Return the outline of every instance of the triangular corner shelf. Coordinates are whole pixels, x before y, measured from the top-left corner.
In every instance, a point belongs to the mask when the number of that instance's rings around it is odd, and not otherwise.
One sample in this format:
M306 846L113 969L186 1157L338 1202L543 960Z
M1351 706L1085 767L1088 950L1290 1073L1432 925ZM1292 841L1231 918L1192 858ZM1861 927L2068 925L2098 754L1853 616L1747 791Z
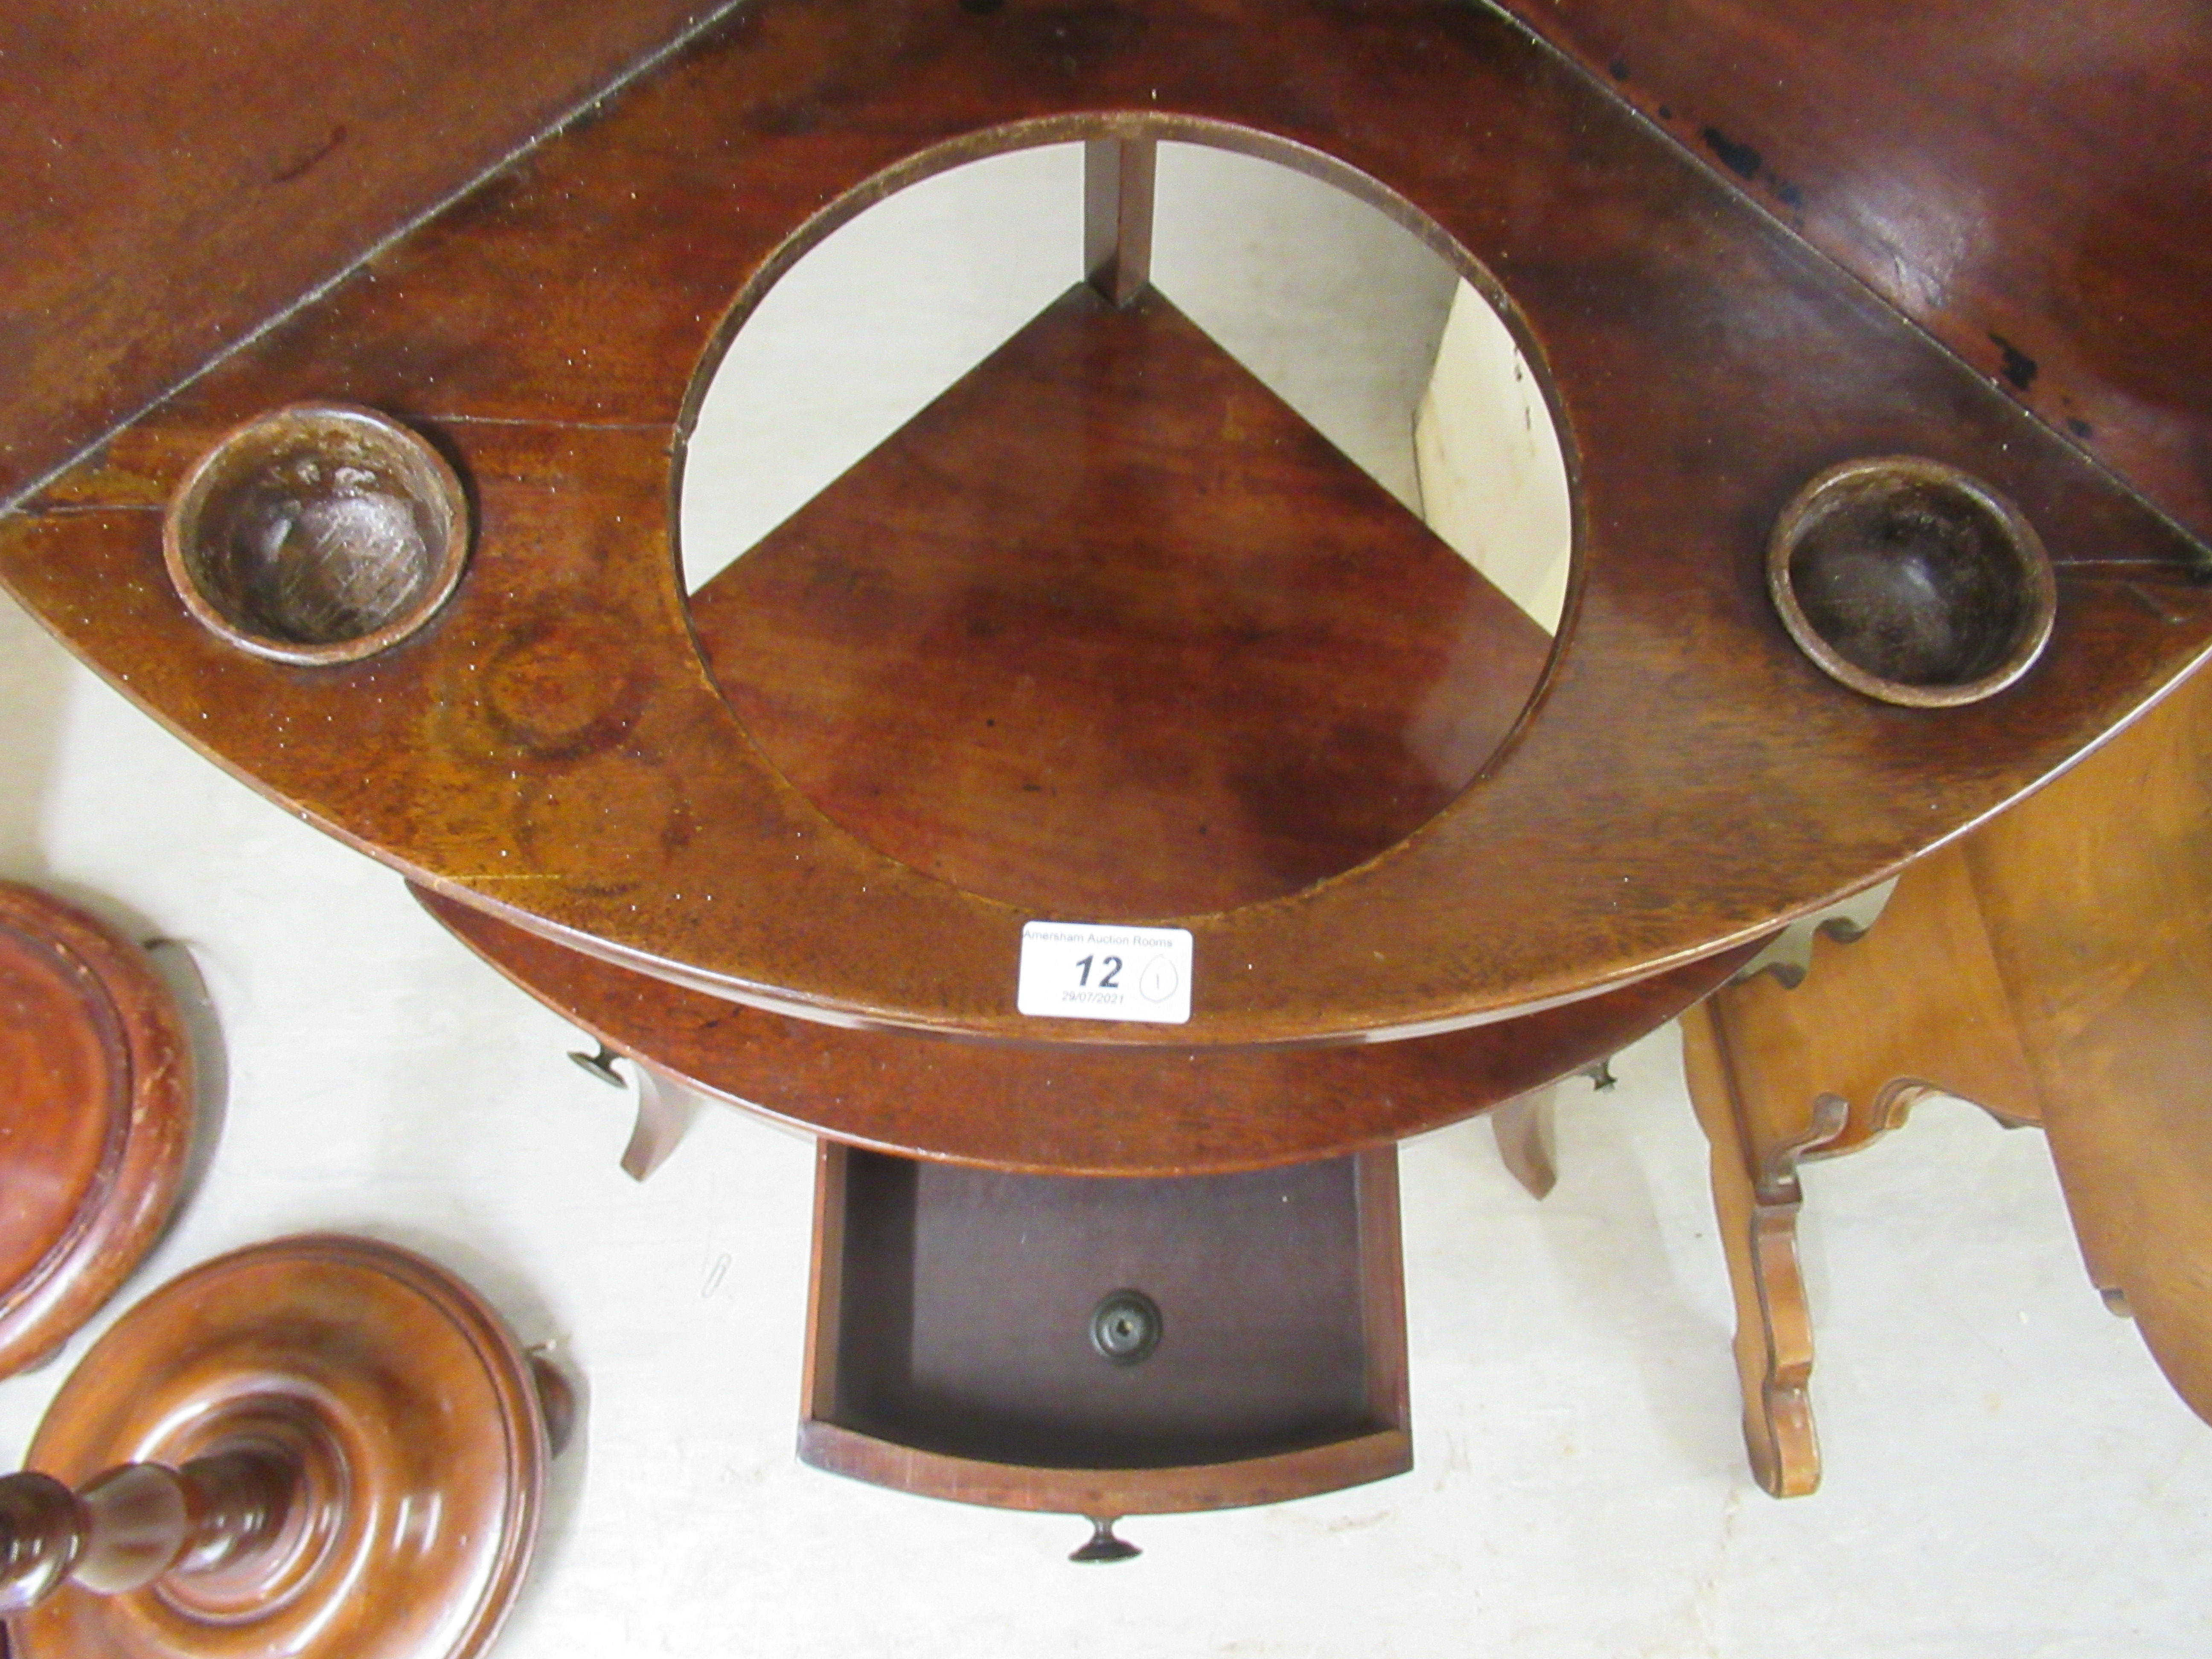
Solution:
M1520 714L1548 659L1550 638L1452 550L1157 292L1148 289L1119 309L1080 283L691 599L693 623L722 691L787 776L830 816L879 849L968 890L1038 908L1116 918L1204 912L1289 893L1382 852L1433 815L1472 779Z

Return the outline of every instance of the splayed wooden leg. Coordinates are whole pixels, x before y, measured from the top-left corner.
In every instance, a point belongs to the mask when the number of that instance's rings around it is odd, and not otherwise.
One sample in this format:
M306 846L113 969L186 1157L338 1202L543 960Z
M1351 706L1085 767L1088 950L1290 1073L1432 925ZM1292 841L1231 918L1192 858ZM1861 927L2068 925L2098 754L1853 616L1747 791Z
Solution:
M1556 1085L1548 1085L1504 1103L1488 1115L1502 1158L1510 1173L1537 1200L1544 1199L1556 1184Z
M656 1171L680 1144L697 1115L701 1102L690 1092L643 1064L634 1062L638 1088L638 1111L631 1137L620 1161L624 1172L641 1183Z

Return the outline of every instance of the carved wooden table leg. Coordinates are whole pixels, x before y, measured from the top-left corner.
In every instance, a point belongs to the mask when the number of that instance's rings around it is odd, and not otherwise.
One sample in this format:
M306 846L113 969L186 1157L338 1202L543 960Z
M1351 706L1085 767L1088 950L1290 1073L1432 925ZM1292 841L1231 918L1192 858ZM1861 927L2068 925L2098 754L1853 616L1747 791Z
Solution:
M2021 1046L1963 857L1947 848L1905 872L1879 925L1856 945L1817 939L1810 973L1795 991L1766 974L1725 988L1684 1018L1686 1066L1693 1102L1711 1146L1715 1202L1737 1308L1736 1356L1744 1393L1746 1441L1759 1482L1774 1496L1802 1495L1817 1487L1820 1465L1807 1391L1813 1358L1810 1316L1796 1256L1797 1162L1856 1150L1899 1125L1918 1098L1938 1092L1972 1100L2009 1125L2041 1121L2040 1097Z
M309 1235L242 1250L186 1273L126 1314L90 1352L49 1409L27 1460L40 1471L0 1480L0 1608L21 1659L187 1659L188 1656L291 1656L300 1659L468 1659L492 1641L524 1579L538 1528L549 1444L540 1376L498 1318L467 1286L419 1256L364 1239Z
M1735 1353L1744 1401L1744 1433L1753 1471L1762 1487L1777 1497L1803 1495L1818 1486L1819 1454L1807 1390L1812 1361L1810 1321L1795 1246L1795 1228L1802 1195L1793 1169L1803 1148L1834 1134L1845 1114L1832 1096L1809 1104L1802 1133L1765 1147L1754 1142L1727 1072L1710 1003L1691 1010L1683 1018L1685 1060L1692 1099L1711 1146L1711 1175L1717 1218L1736 1305Z

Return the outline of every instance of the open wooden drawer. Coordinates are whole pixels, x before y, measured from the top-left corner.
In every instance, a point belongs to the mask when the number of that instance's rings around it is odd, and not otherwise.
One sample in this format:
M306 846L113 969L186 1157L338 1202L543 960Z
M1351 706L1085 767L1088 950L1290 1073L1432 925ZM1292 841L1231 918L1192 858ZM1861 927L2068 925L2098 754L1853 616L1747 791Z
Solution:
M1111 1517L1275 1502L1382 1479L1412 1467L1395 1150L1235 1175L1128 1179L1036 1176L896 1158L823 1141L820 1156L800 1457L817 1467L911 1492L972 1503ZM1130 1310L1113 1298L1133 1291L1152 1305Z

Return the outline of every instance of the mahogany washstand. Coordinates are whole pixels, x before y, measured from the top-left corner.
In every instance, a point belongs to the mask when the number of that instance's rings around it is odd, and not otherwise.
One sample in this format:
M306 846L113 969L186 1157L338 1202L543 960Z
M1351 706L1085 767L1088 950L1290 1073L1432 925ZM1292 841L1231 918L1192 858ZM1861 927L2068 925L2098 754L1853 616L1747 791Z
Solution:
M2102 203L2069 291L2000 281L1966 258L1959 290L1996 301L1998 327L1949 306L1950 287L1830 204L1855 197L1821 127L1681 58L1683 31L1616 5L1528 10L1560 52L1493 9L1443 0L1120 0L1076 9L1010 0L766 0L719 19L640 79L417 224L398 210L420 152L394 160L348 243L313 221L299 245L375 250L325 292L305 273L254 315L193 313L238 348L219 362L163 335L135 402L121 370L82 395L42 366L27 384L72 418L0 528L0 580L158 718L282 802L400 869L484 941L498 928L738 1006L749 1035L808 1023L814 1076L932 1071L939 1038L964 1040L1008 1077L1036 1044L1066 1049L1068 1065L1271 1065L1313 1044L1422 1041L1638 994L1905 864L2029 791L2144 708L2212 645L2201 483L2180 463L2203 421L2168 368L2188 261L2150 262L2151 341L2115 341L2093 320L2136 291L2107 245L2148 215ZM762 603L686 605L675 574L672 504L698 397L722 346L793 259L881 194L966 158L1068 138L1122 159L1163 138L1229 145L1308 167L1374 202L1428 239L1509 318L1565 434L1576 487L1576 569L1561 634L1501 740L1374 842L1279 866L1275 890L1176 894L1151 908L1117 879L1084 897L1195 936L1196 993L1188 1026L1039 1022L1013 1005L1021 930L1067 869L985 875L927 824L892 822L902 800L975 801L974 788L902 788L889 802L803 761L827 740L800 692L838 684ZM216 441L268 410L310 400L370 406L423 435L469 491L476 544L459 586L416 630L356 662L313 667L267 660L203 628L162 565L161 510ZM1763 580L1768 532L1807 483L1856 458L1905 453L1968 474L2014 505L2051 553L2057 607L2039 660L1966 707L1897 707L1848 690L1790 642ZM1040 1132L1034 1092L951 1088L860 1127L830 1095L792 1091L792 1116L912 1152L1085 1170L1224 1169L1364 1147L1452 1112L1437 1098L1409 1114L1387 1088L1286 1099L1287 1114L1133 1109L1111 1134ZM636 42L559 29L530 46L529 94L638 62ZM1772 123L1828 192L1820 198L1717 124L1680 144L1671 95ZM2033 406L2038 363L2018 339L2074 307L2068 403ZM814 525L886 524L869 486L897 457L859 471L809 509ZM1128 329L1145 297L1117 256L1082 334ZM1721 8L1717 28L1817 37L1816 8ZM266 169L287 184L344 153L344 126ZM701 1028L681 992L659 992L638 1029ZM793 556L802 572L868 574L835 545ZM241 211L264 252L288 247L258 195ZM1886 112L1900 106L1876 67L1842 79ZM2106 469L2086 409L2154 500ZM1169 480L1186 501L1220 484L1197 459ZM878 765L914 759L902 742L861 722ZM2008 177L1986 147L1956 146L1973 179ZM896 525L889 555L927 552L925 522ZM1674 78L1654 89L1620 51L1625 40ZM801 659L781 679L747 680L781 646ZM167 396L93 448L100 425L159 392ZM2009 192L2039 234L2071 222ZM915 686L890 678L879 699L896 714Z

